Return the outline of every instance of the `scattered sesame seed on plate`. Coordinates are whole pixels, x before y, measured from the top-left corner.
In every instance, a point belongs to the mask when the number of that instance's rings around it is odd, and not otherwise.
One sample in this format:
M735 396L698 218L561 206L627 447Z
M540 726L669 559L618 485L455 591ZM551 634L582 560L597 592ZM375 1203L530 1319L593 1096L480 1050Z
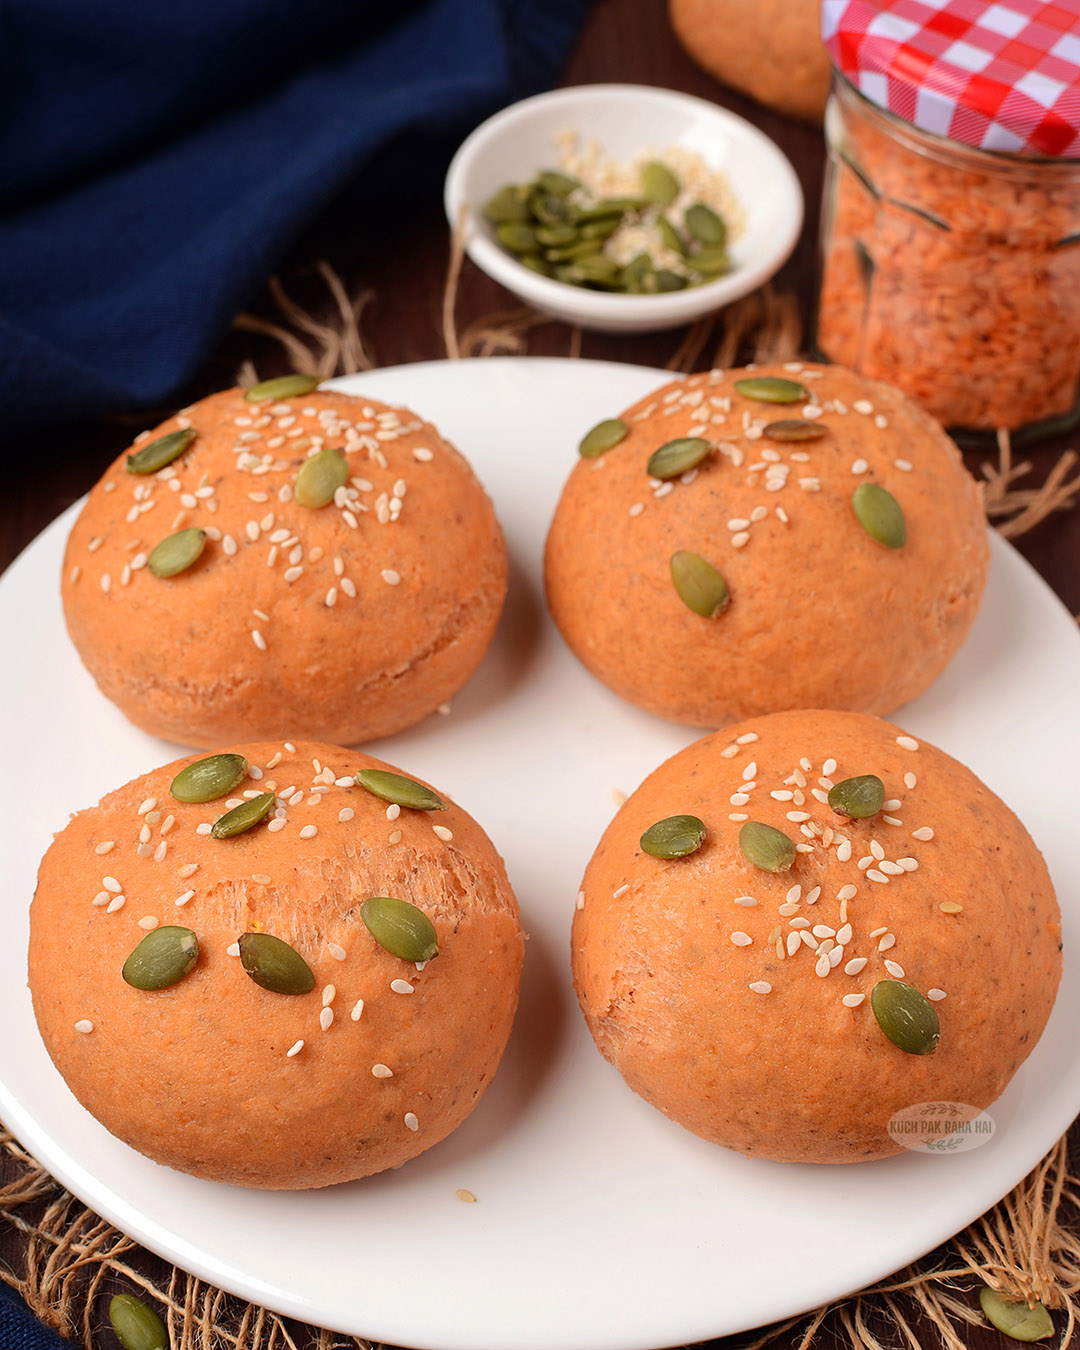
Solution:
M389 1078L393 1076L393 1071L387 1066L381 1063L377 1063L372 1066L372 1075L378 1078Z
M447 843L453 839L453 832L448 828L441 825L433 825L432 828L437 837Z

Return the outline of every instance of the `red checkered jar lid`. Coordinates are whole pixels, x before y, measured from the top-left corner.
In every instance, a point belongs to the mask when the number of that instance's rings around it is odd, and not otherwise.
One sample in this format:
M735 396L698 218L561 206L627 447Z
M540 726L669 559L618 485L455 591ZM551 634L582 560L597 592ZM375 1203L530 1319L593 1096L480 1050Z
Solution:
M1080 0L835 0L822 0L823 39L836 68L870 101L925 131L986 150L1033 156L1080 157Z

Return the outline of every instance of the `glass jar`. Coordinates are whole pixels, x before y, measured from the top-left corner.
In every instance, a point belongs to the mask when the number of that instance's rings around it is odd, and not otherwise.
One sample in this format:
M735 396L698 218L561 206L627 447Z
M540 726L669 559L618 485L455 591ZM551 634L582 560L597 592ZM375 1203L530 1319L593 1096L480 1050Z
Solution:
M1022 156L986 151L928 133L871 103L842 75L836 72L826 116L828 158L822 221L822 266L815 344L825 358L895 385L960 434L1023 430L1026 439L1066 429L1080 421L1080 160Z

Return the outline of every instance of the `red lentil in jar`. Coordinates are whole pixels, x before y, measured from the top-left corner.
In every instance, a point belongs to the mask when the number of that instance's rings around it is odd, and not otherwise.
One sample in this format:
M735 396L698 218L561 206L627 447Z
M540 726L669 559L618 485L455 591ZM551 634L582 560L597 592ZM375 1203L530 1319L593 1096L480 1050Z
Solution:
M823 266L815 342L826 358L897 386L949 426L971 431L1058 429L1080 418L1080 17L1077 5L1029 0L823 0L823 30L836 73L825 125L829 154L823 217Z

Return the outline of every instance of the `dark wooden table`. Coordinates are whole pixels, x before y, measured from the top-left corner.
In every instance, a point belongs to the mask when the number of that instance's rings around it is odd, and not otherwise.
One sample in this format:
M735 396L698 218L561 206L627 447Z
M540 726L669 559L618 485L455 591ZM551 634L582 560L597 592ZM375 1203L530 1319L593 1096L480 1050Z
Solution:
M369 352L380 367L444 357L440 310L450 243L439 200L435 194L406 226L381 233L345 204L329 212L282 263L279 274L287 290L311 312L329 314L331 305L314 263L322 257L331 262L351 294L372 290L362 325ZM636 82L681 90L717 102L755 122L785 150L798 173L807 202L807 223L796 251L774 282L777 291L794 294L805 323L815 285L817 236L824 154L821 130L777 115L722 87L694 66L672 36L661 0L599 0L565 72L564 83ZM0 567L5 567L42 528L89 487L138 430L172 410L116 409L113 417L27 438L6 457L7 489L0 501ZM1080 609L1080 510L1058 512L1015 543L1075 615ZM175 407L231 383L243 359L254 359L261 376L285 372L289 362L272 340L246 332L226 335L190 385L176 395ZM579 353L584 357L665 367L676 352L684 333L624 337L585 333ZM515 300L467 263L461 281L457 314L462 328L471 320L514 307ZM552 322L529 331L526 350L533 355L566 355L574 338L565 326ZM1032 461L1032 481L1040 482L1068 442L1048 442L1022 456ZM973 1350L989 1350L1009 1344L994 1331L975 1328L964 1333ZM0 1228L0 1258L18 1264L19 1237ZM281 322L270 296L260 297L252 310ZM919 1329L922 1343L937 1344L937 1333L926 1323ZM969 454L968 464L976 473L986 454ZM797 1346L800 1335L789 1332L777 1345ZM42 473L42 451L47 449L50 468ZM820 1344L840 1344L826 1333ZM114 1342L103 1333L102 1347Z

